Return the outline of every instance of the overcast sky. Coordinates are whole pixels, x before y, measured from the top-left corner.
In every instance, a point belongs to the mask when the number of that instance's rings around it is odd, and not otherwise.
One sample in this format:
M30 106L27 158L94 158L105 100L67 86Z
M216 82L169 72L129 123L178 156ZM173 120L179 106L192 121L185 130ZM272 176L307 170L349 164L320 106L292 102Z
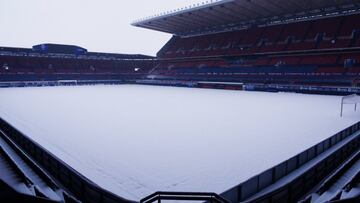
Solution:
M159 32L131 26L130 23L137 19L169 10L189 5L194 3L203 2L203 0L0 0L0 46L23 47L29 48L33 45L43 43L49 43L72 44L82 46L90 51L112 52L119 53L137 53L153 55L170 39L171 35Z

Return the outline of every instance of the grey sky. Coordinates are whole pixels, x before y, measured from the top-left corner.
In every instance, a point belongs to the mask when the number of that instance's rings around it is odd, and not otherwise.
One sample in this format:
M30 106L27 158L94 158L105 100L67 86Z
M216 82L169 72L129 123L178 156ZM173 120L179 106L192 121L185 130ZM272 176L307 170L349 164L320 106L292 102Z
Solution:
M153 55L170 39L171 35L159 32L134 27L129 24L134 20L164 11L170 10L203 1L204 0L114 0L0 0L0 46L23 47L30 47L35 44L46 43L50 43L73 44L85 47L90 51L114 52L119 53L139 53Z

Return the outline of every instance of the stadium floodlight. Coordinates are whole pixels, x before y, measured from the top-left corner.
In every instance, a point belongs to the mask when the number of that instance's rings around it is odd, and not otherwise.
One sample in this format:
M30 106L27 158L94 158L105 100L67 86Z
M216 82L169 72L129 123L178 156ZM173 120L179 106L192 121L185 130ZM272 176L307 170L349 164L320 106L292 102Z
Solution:
M3 67L6 71L10 69L8 65L6 64L7 63L3 64Z
M340 117L342 117L343 113L343 108L344 104L354 104L354 111L358 110L357 109L357 104L360 103L360 96L356 95L358 94L353 94L351 95L350 95L342 97L341 104L341 108Z

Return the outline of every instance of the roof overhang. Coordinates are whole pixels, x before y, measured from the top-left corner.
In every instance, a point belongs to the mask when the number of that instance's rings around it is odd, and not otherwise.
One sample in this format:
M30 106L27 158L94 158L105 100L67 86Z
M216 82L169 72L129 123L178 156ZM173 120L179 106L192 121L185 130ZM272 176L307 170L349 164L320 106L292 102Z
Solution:
M310 17L322 16L332 14L342 14L348 12L358 12L360 9L360 0L210 0L203 3L197 4L193 7L187 7L167 12L133 22L132 25L139 27L155 30L181 36L201 34L202 33L217 32L229 29L244 27L250 24L268 24L272 22L277 22L292 19L300 19Z

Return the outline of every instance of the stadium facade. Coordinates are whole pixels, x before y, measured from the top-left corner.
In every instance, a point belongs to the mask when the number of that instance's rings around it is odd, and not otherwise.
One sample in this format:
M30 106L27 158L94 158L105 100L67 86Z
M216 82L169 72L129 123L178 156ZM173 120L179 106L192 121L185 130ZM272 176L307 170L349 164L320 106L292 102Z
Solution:
M209 1L136 21L135 26L173 34L171 38L155 56L87 52L86 48L70 45L47 44L35 45L32 49L5 47L0 47L0 87L41 86L97 84L140 84L230 89L254 91L278 91L325 94L348 95L360 92L360 0L341 0L337 1L319 0L308 1L286 0L225 0L221 1ZM211 193L189 193L159 192L144 199L144 202L170 199L200 200L222 202L293 202L297 201L312 202L318 197L330 190L332 185L349 170L357 170L356 175L343 185L336 194L325 201L340 202L359 201L360 194L346 195L359 189L359 168L353 169L359 158L360 134L360 122L330 137L322 142L260 174L254 176L219 195ZM0 152L1 156L0 165L5 166L1 178L0 197L10 198L14 201L47 202L132 202L99 187L42 147L2 119L0 123L1 147ZM30 179L23 170L31 171L37 182ZM11 182L23 183L20 189Z

